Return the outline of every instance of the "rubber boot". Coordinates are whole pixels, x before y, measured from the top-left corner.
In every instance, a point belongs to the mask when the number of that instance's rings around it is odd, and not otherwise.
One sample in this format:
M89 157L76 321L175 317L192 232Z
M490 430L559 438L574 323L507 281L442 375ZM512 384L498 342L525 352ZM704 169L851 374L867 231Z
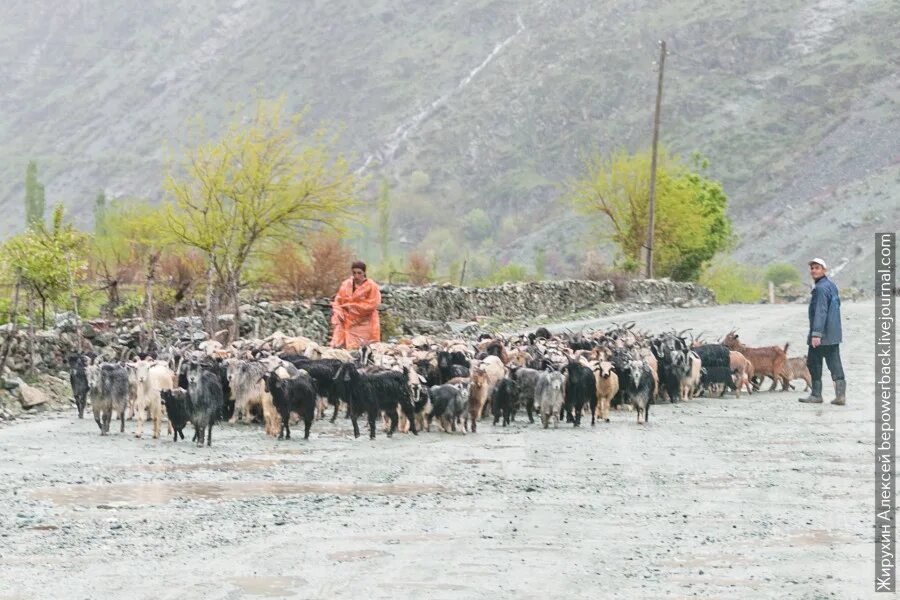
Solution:
M831 404L841 406L845 405L846 401L846 380L834 380L835 394L836 396L834 400L832 400Z
M820 380L818 381L811 381L811 391L809 396L797 399L802 403L823 403L822 392L822 381Z

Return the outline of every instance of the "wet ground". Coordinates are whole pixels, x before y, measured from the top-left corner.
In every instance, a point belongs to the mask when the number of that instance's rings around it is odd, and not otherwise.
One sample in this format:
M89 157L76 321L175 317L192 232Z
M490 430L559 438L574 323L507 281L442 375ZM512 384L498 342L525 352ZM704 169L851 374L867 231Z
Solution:
M633 413L613 413L611 423L546 431L518 420L511 428L484 426L469 436L432 433L353 440L349 422L315 423L312 439L276 442L254 426L218 426L212 448L199 449L188 443L134 438L128 432L100 438L95 423L65 413L0 428L0 599L205 598L868 598L873 585L874 410L872 304L844 306L846 344L842 349L850 390L848 407L799 405L795 393L764 393L652 407L649 426L636 426ZM806 306L735 306L659 311L634 316L642 329L689 328L718 334L737 326L748 342L792 343L791 356L803 352Z

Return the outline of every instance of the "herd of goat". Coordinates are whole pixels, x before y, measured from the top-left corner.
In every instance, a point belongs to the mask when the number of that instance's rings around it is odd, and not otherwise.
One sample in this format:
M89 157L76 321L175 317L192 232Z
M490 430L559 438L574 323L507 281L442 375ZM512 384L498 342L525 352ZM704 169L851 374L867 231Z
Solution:
M545 327L527 335L486 337L474 342L459 340L435 341L421 336L394 343L374 343L352 352L324 347L304 337L287 337L278 333L264 340L239 340L226 349L216 342L204 342L196 349L171 348L155 356L140 356L131 361L105 362L89 354L69 356L70 377L79 417L83 417L88 397L101 435L107 435L115 411L123 433L126 417L136 419L135 436L142 437L145 419L152 420L153 438L159 438L164 412L174 441L184 438L183 430L190 421L197 445L211 445L213 424L220 420L261 420L268 435L289 438L292 418L302 420L306 439L316 418L335 420L344 406L356 437L360 437L358 418L366 414L370 438L376 438L377 420L382 418L386 433L429 431L435 419L445 432L476 432L478 422L490 414L494 424L508 425L522 408L532 424L536 413L545 428L562 420L579 426L587 408L592 423L609 420L610 408L633 407L639 424L648 421L651 403L682 401L700 395L757 390L766 376L786 390L794 379L810 380L804 358L787 358L787 346L746 347L733 330L717 343L706 343L677 331L655 335L635 330L633 323L598 331L552 335Z

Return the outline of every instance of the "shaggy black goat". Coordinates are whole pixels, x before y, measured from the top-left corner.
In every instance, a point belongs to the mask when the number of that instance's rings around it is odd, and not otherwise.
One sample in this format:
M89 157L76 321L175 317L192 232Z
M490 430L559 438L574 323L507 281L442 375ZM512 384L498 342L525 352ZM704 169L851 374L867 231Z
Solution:
M731 366L730 349L722 344L705 344L692 349L701 358L701 371L700 388L708 391L711 385L720 384L724 386L723 394L725 389L736 390Z
M444 351L437 351L437 363L438 369L441 375L441 383L445 383L455 377L469 377L470 362L463 352L456 351L452 352ZM463 376L459 370L453 371L453 365L463 367L467 370Z
M187 370L188 389L191 409L191 419L195 432L194 441L201 447L205 441L207 446L211 446L211 434L214 423L221 414L224 401L222 387L216 374L196 363L192 363Z
M166 410L167 417L173 430L173 441L177 442L179 438L184 439L183 429L191 417L192 409L187 391L181 388L167 389L160 390L161 401Z
M330 422L334 423L337 417L341 399L346 400L346 398L342 397L335 382L335 376L343 363L337 359L312 359L298 354L285 354L280 357L291 363L299 369L306 371L312 379L318 396L326 399L327 403L333 407L333 412ZM324 406L320 417L324 417Z
M415 415L409 383L409 372L407 368L402 371L381 371L373 373L361 372L353 363L343 363L336 374L334 380L339 394L348 401L351 420L355 437L359 437L360 433L357 421L359 415L366 413L370 431L370 438L375 439L376 419L381 411L386 412L391 422L388 438L396 431L399 419L398 408L402 409L409 421L411 432L416 435Z
M304 439L308 439L312 423L315 416L316 400L316 392L312 379L308 373L303 371L289 378L281 378L277 372L272 371L267 373L264 378L266 389L272 396L273 405L281 418L281 426L278 439L290 438L290 415L292 411L298 413L304 422Z
M86 370L87 364L87 360L84 356L78 355L70 355L67 360L70 370L69 376L78 413L78 418L82 420L86 404L89 387Z
M535 411L535 391L540 374L540 370L524 367L519 368L510 368L510 375L511 379L515 380L518 385L519 397L519 404L524 406L530 423L534 423L533 415Z
M567 422L571 419L575 427L579 427L585 402L591 406L592 426L595 420L595 412L597 399L596 392L596 382L592 368L571 360L562 370L566 374L565 397L564 410L567 416Z
M502 416L503 420L503 427L507 426L514 417L519 407L519 392L516 380L505 378L498 382L491 392L491 398L492 412L494 419L492 424L496 425Z

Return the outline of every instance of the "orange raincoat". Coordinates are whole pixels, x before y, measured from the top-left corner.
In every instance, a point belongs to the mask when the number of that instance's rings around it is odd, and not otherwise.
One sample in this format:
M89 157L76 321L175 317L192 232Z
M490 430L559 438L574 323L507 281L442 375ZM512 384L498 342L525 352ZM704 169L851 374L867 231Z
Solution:
M382 301L378 284L368 278L354 290L352 278L348 278L342 284L332 304L332 312L331 323L334 328L331 346L352 349L357 348L367 343L380 341L380 320L377 308Z

